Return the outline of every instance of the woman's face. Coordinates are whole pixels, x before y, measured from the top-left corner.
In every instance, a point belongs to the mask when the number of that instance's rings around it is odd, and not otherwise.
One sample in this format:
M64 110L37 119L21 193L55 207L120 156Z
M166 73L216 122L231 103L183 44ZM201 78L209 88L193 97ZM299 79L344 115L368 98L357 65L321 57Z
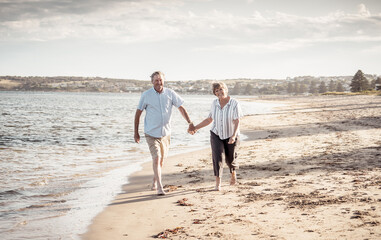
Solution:
M218 87L220 88L216 88L214 92L216 96L220 99L226 98L227 96L227 91L222 87Z

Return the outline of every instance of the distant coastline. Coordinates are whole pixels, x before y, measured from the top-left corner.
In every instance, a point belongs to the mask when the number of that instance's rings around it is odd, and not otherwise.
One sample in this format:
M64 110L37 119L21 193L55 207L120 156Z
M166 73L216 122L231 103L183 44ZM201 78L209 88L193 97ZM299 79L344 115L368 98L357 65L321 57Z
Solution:
M86 77L64 76L51 77L31 76L27 77L19 76L0 76L0 91L36 91L59 92L114 92L139 93L151 87L151 83L147 80L121 79L94 77ZM273 95L275 94L288 95L294 91L295 94L304 94L310 92L311 86L323 83L328 86L331 83L343 85L344 91L348 91L352 76L339 76L323 77L302 76L298 77L283 79L253 79L243 78L219 80L224 82L228 85L231 94L240 95ZM209 78L204 80L174 81L167 81L166 85L171 88L181 93L198 94L210 94L210 83L217 81ZM368 75L367 78L373 78L377 75ZM290 90L290 85L295 86L296 89Z

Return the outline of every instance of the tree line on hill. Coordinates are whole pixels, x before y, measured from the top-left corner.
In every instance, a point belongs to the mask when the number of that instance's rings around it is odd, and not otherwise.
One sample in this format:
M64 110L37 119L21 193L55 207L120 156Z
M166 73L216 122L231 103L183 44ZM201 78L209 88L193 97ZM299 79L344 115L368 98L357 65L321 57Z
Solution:
M377 77L377 79L372 79L374 80L369 81L361 70L358 70L356 74L354 76L351 82L350 87L351 92L359 92L371 90L381 90L381 77Z
M330 81L327 86L327 84L323 81L319 81L316 80L312 81L308 82L310 83L300 83L296 82L292 83L288 83L287 90L288 93L294 93L299 94L308 93L313 94L331 92L344 92L345 90L344 86L342 81L338 81L330 80Z
M268 85L258 88L253 87L253 84L249 83L244 84L236 82L231 92L233 94L238 94L253 95L260 94L264 95L269 94L285 94L285 93L294 95L311 94L321 94L329 92L345 92L349 91L354 92L360 92L370 90L381 90L381 78L379 75L376 79L375 75L368 75L368 77L360 70L350 79L346 78L339 79L335 78L327 81L327 79L321 80L313 77L297 78L291 81L280 83L278 82L274 84Z
M350 84L344 80L330 80L328 84L326 84L326 81L320 81L317 79L309 77L309 78L301 80L297 80L268 85L260 87L255 87L250 83L244 84L240 83L236 83L231 91L232 94L243 95L254 95L258 94L262 95L279 94L290 94L295 95L324 93L328 91L333 92L342 92L346 91L346 86Z
M316 94L330 92L348 92L346 91L359 92L376 88L378 85L381 91L381 77L376 77L376 75L366 75L359 69L354 76L318 77L304 76L280 80L272 79L231 79L221 80L228 85L230 94L235 95L273 95L277 94L286 95L286 94L297 95ZM129 79L114 79L95 77L72 77L68 76L54 77L43 77L33 76L29 77L11 76L0 76L0 90L17 91L71 91L94 92L141 92L152 86L150 81L146 81ZM193 80L191 81L168 81L167 86L176 90L182 93L199 94L210 94L210 85L217 80Z

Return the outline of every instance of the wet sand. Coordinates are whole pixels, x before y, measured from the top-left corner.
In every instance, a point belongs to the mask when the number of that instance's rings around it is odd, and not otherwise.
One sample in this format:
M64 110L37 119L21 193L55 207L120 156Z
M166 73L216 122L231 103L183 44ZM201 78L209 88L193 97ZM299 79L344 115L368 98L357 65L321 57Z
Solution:
M221 192L212 191L215 181L212 169L211 155L209 146L203 150L171 157L165 163L163 171L163 182L166 186L167 196L158 196L149 189L152 178L151 163L144 164L143 170L131 176L130 182L109 206L95 218L87 233L81 239L151 239L155 237L174 239L381 239L381 97L373 96L321 96L260 100L286 103L283 107L277 108L275 113L247 116L242 120L241 131L249 137L240 144L239 157L238 184L229 186L229 170L225 168Z

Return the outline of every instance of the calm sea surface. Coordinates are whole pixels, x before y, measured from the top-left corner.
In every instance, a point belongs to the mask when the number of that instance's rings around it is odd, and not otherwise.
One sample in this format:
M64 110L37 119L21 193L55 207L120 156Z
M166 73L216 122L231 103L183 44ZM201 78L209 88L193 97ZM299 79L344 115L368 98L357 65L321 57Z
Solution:
M133 121L140 94L114 93L54 93L32 92L0 92L0 235L2 239L79 239L78 234L85 232L93 217L103 209L121 189L121 185L126 183L130 174L140 169L142 163L151 160L143 135L144 112L140 122L142 142L138 144L134 143L133 134ZM189 151L209 145L209 134L208 127L199 132L196 138L186 133L187 125L178 110L173 109L171 151L171 155L181 152ZM183 95L185 107L196 124L207 117L214 96ZM241 101L244 115L268 112L276 105Z

